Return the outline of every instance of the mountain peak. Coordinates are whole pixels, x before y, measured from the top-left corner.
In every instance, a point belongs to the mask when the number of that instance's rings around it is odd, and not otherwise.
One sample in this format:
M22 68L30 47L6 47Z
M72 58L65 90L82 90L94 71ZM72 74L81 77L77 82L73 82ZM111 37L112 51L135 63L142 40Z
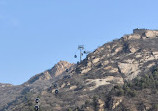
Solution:
M51 70L51 72L55 72L55 75L52 76L56 76L55 77L60 75L62 73L66 71L66 69L68 69L75 64L72 64L66 61L62 61L62 60L58 62Z
M62 67L72 64L66 61L61 60L54 66L60 66Z
M59 61L58 63L54 65L51 69L45 71L32 77L28 82L28 83L32 83L31 84L36 81L39 80L49 80L57 77L61 75L64 75L66 71L66 69L70 69L75 65L73 64L72 64L66 61Z

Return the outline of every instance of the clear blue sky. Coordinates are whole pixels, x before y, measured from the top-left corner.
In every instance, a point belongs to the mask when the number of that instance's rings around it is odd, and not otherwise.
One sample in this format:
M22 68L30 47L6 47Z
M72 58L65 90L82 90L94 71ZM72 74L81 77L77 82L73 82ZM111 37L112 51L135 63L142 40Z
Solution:
M125 34L132 33L132 29L137 28L141 28L158 29L158 0L0 0L0 82L3 83L20 84L26 81L34 75L52 67L56 63L61 60L65 60L71 62L76 62L77 60L73 58L74 55L79 44L84 44L87 49L92 51L103 44L116 38L119 38Z

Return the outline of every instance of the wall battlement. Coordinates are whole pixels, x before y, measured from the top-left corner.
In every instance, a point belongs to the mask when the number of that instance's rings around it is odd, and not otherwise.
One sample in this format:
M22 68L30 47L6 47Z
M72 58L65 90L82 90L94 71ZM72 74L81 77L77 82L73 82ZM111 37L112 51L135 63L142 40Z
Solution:
M123 38L125 40L139 39L143 39L154 38L158 38L158 30L142 29L140 29L136 28L138 29L133 29L133 33L131 34L124 35Z
M133 30L134 35L135 34L140 34L141 35L148 31L148 29L137 29L139 28Z
M139 28L133 30L133 34L140 34L138 35L149 37L149 38L158 37L158 30L154 30L144 29L137 29Z

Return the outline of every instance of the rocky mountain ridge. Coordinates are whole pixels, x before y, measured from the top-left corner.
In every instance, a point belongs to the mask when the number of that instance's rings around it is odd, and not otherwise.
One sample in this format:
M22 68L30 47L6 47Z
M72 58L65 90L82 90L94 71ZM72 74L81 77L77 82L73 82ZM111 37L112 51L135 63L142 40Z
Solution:
M65 61L59 61L58 63L54 65L54 67L50 69L45 71L42 73L36 75L29 80L28 81L28 82L26 83L31 84L36 81L39 80L50 80L58 77L62 75L65 75L66 69L71 70L75 65L76 64L72 64Z
M43 88L46 89L50 86L51 82L52 82L61 77L65 75L66 69L67 69L71 70L74 65L74 64L69 63L65 61L59 61L58 63L54 65L55 66L48 70L47 70L42 73L38 74L31 78L26 82L21 85L14 86L10 84L0 84L0 99L1 97L0 101L1 105L0 103L0 111L2 110L2 111L6 108L1 108L4 107L8 107L8 103L9 104L16 101L16 99L20 97L20 95L21 95L25 94L25 90L26 92L28 91L32 91L37 92L43 90Z
M73 110L90 111L108 111L117 109L120 105L126 101L126 97L115 97L109 100L108 96L111 91L117 85L123 85L127 82L133 81L136 78L140 78L146 74L151 73L153 69L157 66L158 60L158 30L138 29L134 29L132 34L126 35L117 40L107 43L97 49L93 52L87 55L87 56L81 63L77 64L72 64L62 61L60 62L51 69L37 75L33 77L25 83L19 86L14 87L1 92L7 95L3 96L0 96L2 105L0 105L0 111L3 110L21 111L23 107L27 111L33 111L34 104L34 100L37 96L41 98L41 103L40 107L42 111L65 111L69 109ZM56 96L55 92L56 88L52 86L57 83L57 88L59 92ZM13 98L10 100L6 99L4 103L4 97L6 96L11 97ZM133 109L138 109L137 106L133 105ZM14 95L10 95L10 91L12 91ZM98 104L96 108L93 103ZM111 108L106 107L108 102L108 104ZM17 88L16 93L14 92Z

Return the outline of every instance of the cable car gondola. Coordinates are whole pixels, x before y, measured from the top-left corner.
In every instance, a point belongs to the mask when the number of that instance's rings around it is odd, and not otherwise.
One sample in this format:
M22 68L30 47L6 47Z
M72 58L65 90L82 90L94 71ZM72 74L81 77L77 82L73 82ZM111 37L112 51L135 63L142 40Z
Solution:
M77 55L74 55L74 58L77 58Z
M56 82L54 85L54 88L58 87L57 86Z
M69 72L69 69L66 69L66 72Z
M35 105L34 109L35 107L35 111L39 111L39 106L37 105Z
M35 102L38 103L40 102L40 99L38 98L36 98Z
M58 94L59 92L57 88L55 91L55 94Z

